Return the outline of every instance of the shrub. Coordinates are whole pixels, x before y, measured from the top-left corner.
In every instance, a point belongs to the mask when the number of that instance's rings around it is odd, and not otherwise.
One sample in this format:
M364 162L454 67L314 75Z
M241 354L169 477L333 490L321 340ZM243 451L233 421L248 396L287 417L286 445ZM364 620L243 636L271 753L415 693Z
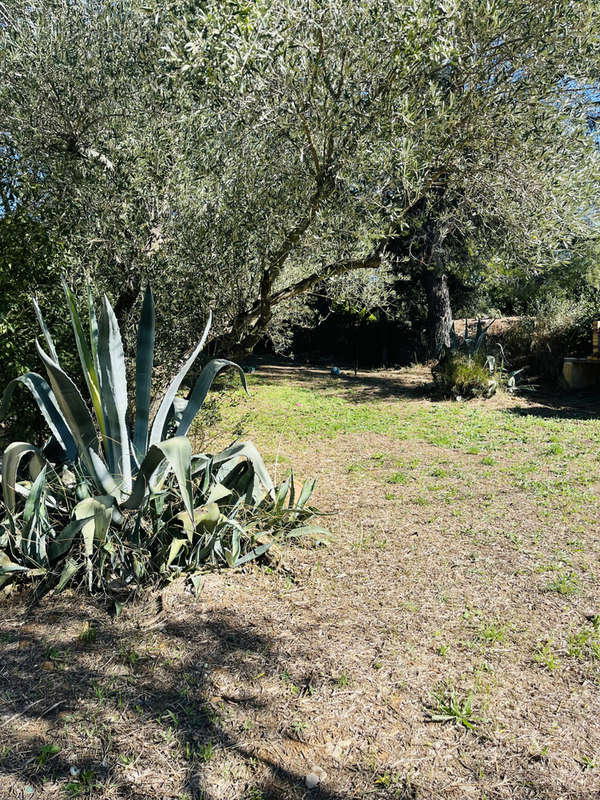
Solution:
M293 473L276 489L255 446L250 442L235 442L217 454L194 454L186 432L203 405L215 376L228 367L237 370L246 389L244 373L234 362L216 358L205 365L186 400L176 394L206 340L211 324L210 314L202 339L163 395L151 405L155 318L152 292L146 290L137 337L135 397L128 398L125 361L119 328L112 307L105 296L98 319L92 297L88 296L87 336L72 293L64 285L77 349L90 398L89 406L60 364L54 342L37 305L33 304L49 351L36 344L50 382L37 373L29 372L9 383L0 404L0 418L6 414L16 387L24 386L31 392L52 434L43 447L17 440L4 450L2 462L2 503L0 507L0 588L16 579L40 579L42 591L61 590L78 575L84 577L88 589L134 588L152 579L166 580L185 572L193 576L206 564L237 567L266 553L276 541L307 535L325 536L323 529L305 524L315 515L308 503L315 481L307 481L296 499Z
M600 292L590 289L581 298L575 299L555 296L547 298L539 304L533 316L524 317L502 335L502 343L508 360L515 367L527 366L529 374L543 380L555 381L561 373L564 356L590 356L592 348L592 323L600 317Z
M489 397L495 393L498 383L494 368L490 368L491 363L483 356L478 355L471 357L463 353L449 351L439 362L433 370L433 375L436 386L444 396L458 398Z

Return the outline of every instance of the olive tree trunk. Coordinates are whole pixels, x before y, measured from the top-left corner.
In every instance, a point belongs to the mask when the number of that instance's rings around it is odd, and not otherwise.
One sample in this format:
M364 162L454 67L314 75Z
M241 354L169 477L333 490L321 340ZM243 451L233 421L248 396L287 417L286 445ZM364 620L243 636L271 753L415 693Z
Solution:
M441 358L446 348L450 348L450 333L452 322L452 315L447 275L440 271L433 269L424 271L423 277L427 303L427 326L426 330L429 355L432 358Z

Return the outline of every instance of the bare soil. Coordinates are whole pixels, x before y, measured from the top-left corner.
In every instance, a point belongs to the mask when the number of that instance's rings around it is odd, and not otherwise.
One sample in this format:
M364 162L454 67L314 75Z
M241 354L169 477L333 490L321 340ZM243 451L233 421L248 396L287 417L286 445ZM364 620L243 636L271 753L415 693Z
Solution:
M197 598L180 581L127 605L117 619L102 602L66 592L30 609L22 599L8 599L0 609L0 797L234 800L400 798L590 800L600 796L600 662L586 644L573 656L573 637L593 634L593 617L600 612L597 581L599 528L585 523L585 509L566 519L560 510L481 466L481 456L379 433L344 433L331 440L295 439L283 430L278 452L287 456L300 476L318 475L315 505L332 513L325 521L335 538L329 547L290 547L278 563L207 575ZM425 404L430 372L420 369L360 374L351 387L367 401ZM317 388L327 380L324 371L273 367L266 378ZM526 412L554 413L561 405L503 396L480 404L483 414L520 404ZM455 715L444 721L432 721L452 694L472 727L465 727ZM577 575L577 591L561 593L546 588L553 577L570 571ZM412 464L406 484L389 483L398 464ZM304 779L315 765L326 774L311 792ZM539 570L550 561L557 569Z

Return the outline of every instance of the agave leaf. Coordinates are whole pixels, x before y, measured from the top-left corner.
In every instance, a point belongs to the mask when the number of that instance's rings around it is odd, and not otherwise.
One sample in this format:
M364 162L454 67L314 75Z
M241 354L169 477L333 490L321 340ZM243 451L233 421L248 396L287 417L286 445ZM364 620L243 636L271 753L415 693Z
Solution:
M235 562L233 566L236 567L243 565L243 564L255 559L258 558L269 550L272 546L274 542L268 542L268 543L260 545L247 552L244 556L239 557Z
M131 452L127 422L127 390L125 361L122 342L117 320L108 299L104 296L102 313L100 317L98 348L102 386L102 404L107 436L107 458L109 467L115 479L123 488L126 493L130 493L132 484L131 467Z
M25 503L23 514L23 518L26 523L29 523L39 514L41 505L41 498L44 486L46 467L44 467L32 485L31 489Z
M215 502L208 502L203 509L197 509L194 518L194 522L196 526L202 526L211 531L215 528L221 517L221 513L218 504Z
M62 592L66 586L83 565L82 563L78 563L71 559L67 559L62 571L57 585L54 591L58 594Z
M213 486L206 500L207 505L211 503L218 503L218 501L226 497L231 495L231 489L227 487L220 483L213 484Z
M31 479L35 481L41 471L45 466L47 462L45 458L42 454L34 453L31 458L29 462L28 468Z
M242 368L233 362L225 359L213 359L204 367L191 393L181 421L175 435L180 436L186 435L195 417L201 408L213 382L218 373L227 367L231 366L238 370L240 375L242 384L247 394L248 391L245 375Z
M129 509L139 507L143 501L150 484L152 476L160 465L165 459L173 470L177 479L182 496L185 508L189 516L193 521L193 504L191 474L191 445L188 439L184 437L172 438L151 446L142 463L134 483L132 492L128 500L123 504L123 508ZM155 485L153 491L158 490Z
M194 454L192 457L192 475L195 476L200 473L206 470L212 461L212 456L200 453L201 454Z
M75 507L73 512L76 521L88 519L81 527L85 554L89 558L93 553L93 543L95 538L102 545L109 529L115 500L112 495L100 495L82 500Z
M33 372L29 372L10 381L4 391L0 405L0 420L6 416L15 388L21 384L30 391L51 431L58 443L64 451L66 461L73 461L77 455L77 445L59 408L55 397L50 387L41 375Z
M149 284L146 289L137 334L136 363L136 406L135 425L133 442L134 450L139 462L142 461L147 449L152 374L154 351L155 329L155 313L153 297Z
M133 484L131 495L122 505L123 509L135 509L141 506L148 492L150 484L150 478L165 458L163 451L157 446L151 446L147 453L139 468L138 473Z
M216 481L221 482L237 464L240 458L246 458L250 463L254 471L254 479L252 491L252 500L257 503L267 494L274 499L275 492L272 480L260 455L254 444L250 441L235 443L214 456L214 465L222 464L216 475Z
M121 490L99 455L92 449L88 449L88 458L93 470L93 474L98 487L103 489L106 494L111 494L119 503L121 499Z
M95 518L92 516L74 520L67 524L59 534L48 544L48 557L50 561L55 561L65 554L71 546L76 536L87 522Z
M275 502L275 510L280 511L283 507L286 498L290 488L291 473L286 480L281 483L277 490Z
M95 538L100 544L104 543L111 522L115 498L110 495L103 495L84 499L75 506L74 513L76 520L89 518L81 528L84 546L85 562L88 581L88 587L91 592L92 586L92 568L91 557L93 553Z
M166 440L157 445L163 453L170 466L175 474L185 507L192 520L193 518L193 503L191 473L191 444L187 438L183 437L178 437Z
M13 562L5 552L0 550L0 576L9 575L7 574L18 572L27 572L28 568L22 565Z
M43 458L40 450L33 444L22 442L13 442L4 451L2 462L2 489L4 502L9 513L14 514L16 506L16 493L15 489L18 469L22 459L27 455L32 453L38 455Z
M89 447L98 452L98 439L91 415L76 386L66 374L43 350L36 340L37 348L46 368L57 403L76 443L81 457L85 460Z
M49 349L52 358L58 365L59 360L53 339L46 324L38 304L35 298L32 299L35 314Z
M208 461L205 468L202 482L201 486L201 490L202 494L206 494L209 489L211 481L214 462L212 455Z
M205 343L212 321L212 312L209 312L208 320L202 336L198 344L194 350L172 382L161 403L155 416L152 426L149 441L151 445L157 444L163 439L165 426L170 408L175 398L182 381L194 362Z
M311 479L307 479L304 484L297 503L295 507L297 509L302 509L313 493L316 482L316 477Z
M24 525L22 535L25 545L25 550L32 559L39 563L45 560L46 556L46 550L44 538L40 535L39 524L42 518L44 511L42 499L45 486L45 479L46 467L44 467L34 482L26 501L23 514Z
M169 566L179 553L184 545L187 543L185 539L174 538L171 542L169 553L166 563L167 566Z
M94 303L91 288L88 284L88 314L89 322L90 344L90 348L100 386L101 388L99 359L98 354L98 326Z
M233 567L240 556L240 533L238 523L234 523L233 525L231 549L224 549L225 558L228 566Z
M319 526L302 526L294 529L286 534L286 538L299 538L305 536L319 537L325 539L331 539L331 535L328 530Z
M74 335L84 377L88 388L103 440L106 441L106 434L103 411L101 402L100 381L95 360L88 346L80 316L78 312L74 296L63 278L62 284L69 308Z
M192 542L195 531L201 526L207 531L212 532L221 518L221 512L216 502L206 503L206 506L200 506L194 509L193 521L186 511L176 514L175 518L181 521L189 541Z

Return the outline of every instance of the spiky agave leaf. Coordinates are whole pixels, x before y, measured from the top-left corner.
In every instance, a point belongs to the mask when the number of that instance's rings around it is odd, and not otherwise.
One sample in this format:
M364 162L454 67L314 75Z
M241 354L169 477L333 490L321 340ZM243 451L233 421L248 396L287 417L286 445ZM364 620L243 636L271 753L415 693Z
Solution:
M184 411L183 416L176 432L176 436L181 436L186 435L194 419L202 407L209 390L217 375L224 369L228 367L232 367L238 370L244 390L248 393L245 375L242 368L233 362L225 359L213 359L204 367L191 393Z
M16 494L17 474L22 460L26 455L36 454L43 458L41 451L35 445L24 442L12 442L4 451L2 461L2 490L4 503L9 513L14 514L16 507Z
M146 454L148 443L148 433L155 334L155 313L153 296L149 284L145 292L137 334L136 361L136 404L135 425L133 441L134 451L137 459L140 464Z
M98 352L102 385L102 408L106 427L107 441L107 459L109 468L115 480L127 495L131 492L132 482L131 459L131 448L127 423L127 408L128 404L125 360L123 346L117 320L106 294L103 299L103 307L99 322Z
M7 415L15 388L22 385L30 391L54 437L64 452L65 461L73 461L77 455L77 445L70 431L67 423L59 408L55 397L48 383L38 374L31 371L10 381L4 391L0 405L0 420Z
M62 283L70 313L73 331L85 381L88 389L101 434L106 446L106 433L103 409L102 410L100 379L96 358L88 345L81 320L73 294L64 279ZM91 346L94 341L92 328L90 328Z
M171 383L158 409L152 424L149 441L150 445L157 444L164 439L166 425L169 412L181 384L187 373L191 367L205 344L212 322L212 312L209 312L209 317L202 336L196 347L192 353Z

